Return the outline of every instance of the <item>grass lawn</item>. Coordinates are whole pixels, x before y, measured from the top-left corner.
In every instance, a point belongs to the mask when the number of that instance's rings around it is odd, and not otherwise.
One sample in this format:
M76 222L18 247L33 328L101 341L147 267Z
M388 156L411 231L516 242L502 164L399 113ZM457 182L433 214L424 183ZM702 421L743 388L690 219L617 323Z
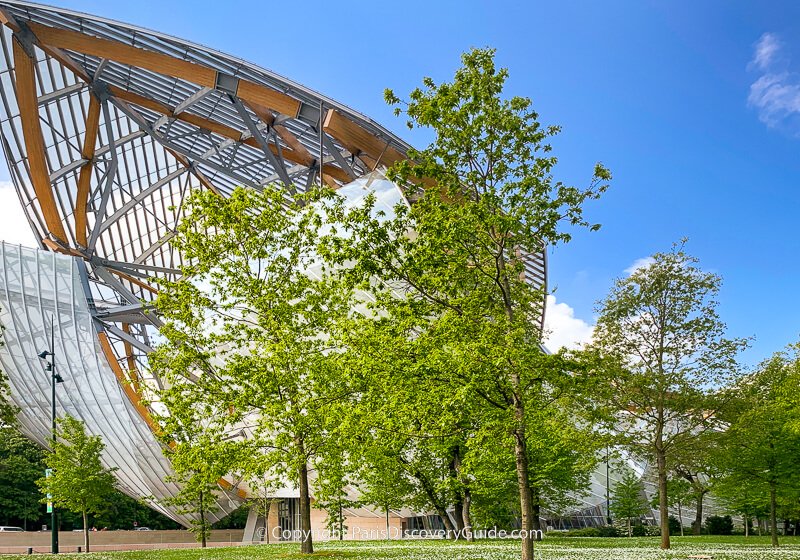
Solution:
M488 540L472 543L428 540L418 541L397 541L337 542L315 544L316 553L311 557L298 554L298 544L287 544L205 549L173 549L169 550L94 553L90 556L96 560L228 560L308 558L376 560L386 559L401 560L512 560L519 557L519 542L509 540ZM708 555L717 560L777 560L800 559L800 538L784 537L780 549L771 549L768 537L703 537L673 537L673 549L669 551L658 551L659 538L571 538L557 537L547 538L536 546L536 558L543 560L617 560L684 559L694 555ZM61 559L86 560L86 555L60 554ZM31 556L3 556L20 560Z

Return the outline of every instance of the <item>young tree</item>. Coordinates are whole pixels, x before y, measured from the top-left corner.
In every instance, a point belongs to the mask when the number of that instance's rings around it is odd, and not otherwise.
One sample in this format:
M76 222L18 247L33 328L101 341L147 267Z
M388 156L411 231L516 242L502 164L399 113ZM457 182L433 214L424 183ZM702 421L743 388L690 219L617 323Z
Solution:
M679 525L680 535L684 537L683 514L683 505L689 501L695 498L695 494L689 482L682 477L674 475L668 481L668 506L677 508L678 514L677 520ZM656 508L660 505L660 497L657 491L653 499L652 506Z
M720 276L699 269L697 259L684 253L683 244L678 244L670 252L653 254L651 263L636 270L629 276L616 281L609 294L598 306L599 315L590 352L599 356L608 377L608 391L605 397L616 416L615 426L625 444L635 453L654 462L658 482L661 541L661 548L668 549L670 545L668 518L668 477L671 463L678 446L700 435L718 422L718 411L725 401L720 394L720 388L736 376L738 369L735 358L747 342L724 338L725 326L718 316L716 298L721 282Z
M420 510L433 510L438 513L450 537L469 535L469 483L463 468L463 460L467 450L467 440L477 412L469 399L460 398L454 403L452 388L447 382L448 370L423 358L432 354L422 346L425 341L408 336L408 326L385 317L378 321L362 316L346 326L347 369L355 379L350 385L358 388L358 398L348 418L349 447L361 458L355 462L361 465L355 476L367 502L378 506L388 514L388 509L410 506ZM453 510L452 521L448 511L451 506Z
M793 381L794 361L785 353L778 353L764 363L752 374L740 381L730 392L735 395L735 406L730 409L724 417L730 424L722 438L722 450L717 459L717 465L728 495L738 486L743 497L752 491L759 492L768 505L770 534L773 546L778 546L777 520L780 500L784 496L794 496L800 489L800 436L791 427L794 410L778 397L785 391L785 383ZM743 504L737 499L740 507L744 505L749 509L752 504Z
M728 511L739 515L743 518L744 524L745 537L749 537L751 522L754 518L760 524L759 520L769 517L769 498L761 489L751 484L744 485L735 477L728 477L723 474L719 479L715 477L713 495L718 502Z
M284 189L266 185L261 192L240 188L224 199L210 192L196 194L189 202L189 216L181 223L171 244L185 256L181 280L164 282L155 304L166 324L161 330L167 341L149 356L153 368L166 382L160 397L170 414L161 420L168 435L199 420L207 433L223 434L228 446L241 456L248 452L259 458L255 472L241 472L242 478L262 477L266 471L290 479L299 488L302 553L313 553L310 513L311 501L309 472L332 445L336 453L341 412L350 394L338 365L338 349L332 339L332 325L351 309L352 299L328 274L317 258L323 191L315 191L298 202L287 203Z
M584 203L599 196L611 174L598 163L588 189L575 188L556 181L551 176L556 161L547 142L559 129L541 126L528 98L504 98L502 94L508 71L496 68L492 50L472 50L462 56L463 65L450 83L436 84L430 77L423 80L424 88L413 91L405 105L389 90L385 98L407 117L409 126L431 129L436 136L428 149L410 152L411 161L397 163L388 176L404 185L426 181L432 188L410 193L414 202L409 208L397 206L394 219L375 218L371 202L341 217L350 235L329 240L328 250L335 263L350 264L361 285L370 291L380 316L409 324L409 333L422 347L435 349L430 355L417 354L424 363L438 364L434 371L448 373L452 395L445 406L464 394L481 400L483 408L491 409L498 423L504 423L514 455L524 538L522 542L522 559L532 559L535 521L529 453L528 413L550 403L573 365L542 353L540 315L545 293L525 275L525 256L571 238L565 225L598 228L585 221L582 212Z
M644 491L642 483L635 473L630 470L626 470L622 477L613 488L610 507L610 510L615 517L627 520L628 537L632 537L632 530L631 519L637 518L646 513L648 509L644 497Z
M598 450L604 446L603 438L594 433L590 425L579 417L580 407L573 402L572 406L543 406L539 411L530 410L527 415L527 430L529 434L528 457L535 524L534 529L541 530L539 520L543 511L565 511L578 503L577 497L585 492L600 457ZM481 496L504 495L509 476L515 478L515 459L511 442L505 442L510 436L503 425L489 425L472 436L473 442L466 460L466 470L473 478L476 492Z
M676 442L672 463L672 472L688 483L691 495L695 503L695 519L692 523L692 533L699 536L702 532L704 504L706 495L712 491L712 478L710 474L719 436L715 430L699 434L689 433L684 441ZM672 486L668 484L668 492L672 492Z
M105 446L100 437L88 435L82 422L68 415L59 421L58 439L50 453L45 456L46 466L51 469L51 476L38 479L37 484L45 496L49 494L54 507L62 507L68 510L82 515L85 551L89 552L89 536L88 515L100 513L107 507L109 498L115 492L113 470L104 467L101 458ZM47 502L49 498L45 497L40 501Z
M265 472L261 477L251 477L248 482L248 486L255 495L250 502L249 507L255 507L258 515L264 519L263 540L268 545L271 537L269 521L272 508L281 501L281 498L275 497L279 486L280 482ZM245 467L244 472L254 472L254 469L246 469ZM256 537L260 529L256 528Z
M202 470L191 472L184 472L176 476L174 481L179 483L181 488L179 492L173 496L164 500L165 504L176 507L178 513L192 516L191 524L189 528L202 548L206 547L212 524L207 516L218 511L217 501L219 488L219 478Z

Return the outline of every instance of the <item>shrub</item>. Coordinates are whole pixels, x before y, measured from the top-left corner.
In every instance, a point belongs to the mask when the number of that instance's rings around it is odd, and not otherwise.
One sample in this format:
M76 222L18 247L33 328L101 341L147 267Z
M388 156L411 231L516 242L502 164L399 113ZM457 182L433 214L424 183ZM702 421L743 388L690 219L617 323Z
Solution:
M670 515L668 519L669 525L669 530L671 535L679 535L681 531L681 522L674 516Z
M706 518L706 523L705 523L708 534L715 535L731 535L733 531L733 522L730 515L724 516L711 516Z
M616 527L612 526L602 526L598 528L598 532L600 537L620 537L620 532Z
M647 530L645 526L643 525L636 525L632 527L632 536L636 537L640 537L647 536Z
M594 527L587 527L589 528L576 529L568 531L565 536L572 537L600 537L601 535L599 529Z

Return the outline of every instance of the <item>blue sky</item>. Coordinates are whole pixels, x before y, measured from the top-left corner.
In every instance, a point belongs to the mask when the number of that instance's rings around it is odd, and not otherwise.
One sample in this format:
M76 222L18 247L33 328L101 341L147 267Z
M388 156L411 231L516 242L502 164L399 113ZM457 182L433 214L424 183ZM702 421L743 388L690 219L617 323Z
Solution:
M152 0L129 2L74 0L59 5L152 28L240 56L313 88L376 119L416 145L423 146L429 138L422 131L410 133L382 102L382 89L392 87L399 95L409 92L425 75L441 81L453 76L461 52L473 46L495 46L499 63L510 71L507 93L531 97L544 123L564 126L553 147L560 160L555 175L567 183L586 184L595 161L603 161L614 173L612 189L586 210L591 220L604 224L598 233L576 232L573 242L550 251L550 281L558 301L556 325L566 338L585 336L593 320L593 305L631 264L687 235L689 251L699 257L703 266L724 276L720 310L731 335L757 337L743 360L752 364L800 337L800 295L798 291L800 240L796 229L800 195L800 2L685 1L539 2L291 2ZM4 204L0 214L11 216L16 209Z

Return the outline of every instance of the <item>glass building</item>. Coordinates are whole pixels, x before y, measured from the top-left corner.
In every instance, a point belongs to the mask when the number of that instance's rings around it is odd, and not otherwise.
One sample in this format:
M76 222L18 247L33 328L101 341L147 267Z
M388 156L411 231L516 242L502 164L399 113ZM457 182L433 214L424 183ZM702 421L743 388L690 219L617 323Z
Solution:
M161 382L148 371L147 356L160 323L156 314L145 312L156 293L152 278L176 278L183 258L170 244L189 193L205 188L225 197L238 185L256 189L273 182L284 184L287 198L321 184L336 190L355 204L370 188L386 199L387 208L403 198L403 192L384 179L373 181L371 174L405 157L409 145L369 118L310 89L246 61L157 32L59 8L16 1L0 0L0 142L22 205L40 247L33 250L2 244L3 275L0 279L0 303L6 343L0 354L26 435L46 446L49 436L49 380L36 355L50 345L50 329L53 325L56 366L65 382L58 386L58 409L84 420L91 432L102 436L107 446L104 462L115 471L121 489L184 524L188 520L160 502L178 489L165 481L173 472L153 431L156 427L142 396ZM249 490L234 479L221 480L220 517L238 506ZM537 285L546 285L546 259L543 251L527 258L527 279Z

